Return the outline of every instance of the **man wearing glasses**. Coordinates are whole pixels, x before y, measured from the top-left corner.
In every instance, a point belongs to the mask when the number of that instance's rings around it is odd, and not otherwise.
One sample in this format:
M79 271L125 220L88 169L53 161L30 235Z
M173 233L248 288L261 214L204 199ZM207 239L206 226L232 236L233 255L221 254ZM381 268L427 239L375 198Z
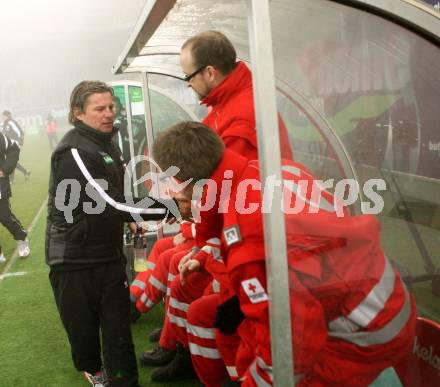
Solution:
M202 122L215 130L223 140L227 148L244 155L250 159L258 159L255 125L255 119L253 102L252 75L245 63L236 61L236 52L230 41L221 33L217 31L206 31L187 40L182 47L180 58L181 68L186 75L184 79L197 95L202 103L212 109Z

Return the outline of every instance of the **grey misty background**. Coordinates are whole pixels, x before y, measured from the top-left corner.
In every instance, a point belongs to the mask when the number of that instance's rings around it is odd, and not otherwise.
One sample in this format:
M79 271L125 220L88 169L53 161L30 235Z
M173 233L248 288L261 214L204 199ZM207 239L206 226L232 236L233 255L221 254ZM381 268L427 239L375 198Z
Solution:
M144 5L146 0L0 0L0 112L6 109L11 111L19 120L27 131L40 130L48 113L52 112L61 125L66 125L66 111L71 90L80 81L86 79L97 79L106 81L120 79L127 79L127 76L113 76L111 68L124 47Z

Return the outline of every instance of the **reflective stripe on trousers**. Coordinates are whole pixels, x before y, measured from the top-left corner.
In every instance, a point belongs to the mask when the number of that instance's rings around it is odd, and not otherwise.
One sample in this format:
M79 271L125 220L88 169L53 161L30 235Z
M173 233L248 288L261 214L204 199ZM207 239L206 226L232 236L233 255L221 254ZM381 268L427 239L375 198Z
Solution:
M257 357L252 364L249 369L252 377L258 387L271 387L273 384L273 377L272 366L267 365L260 357ZM303 374L295 374L294 378L295 384L302 378ZM259 373L263 373L271 382L267 382Z
M174 280L176 276L170 273L168 273L168 275L167 279L168 283L170 283ZM170 296L171 292L170 294L171 290L170 287L167 286L166 291L166 295L169 296Z
M385 258L385 262L384 271L378 283L372 288L368 294L362 301L347 317L343 316L336 319L329 323L329 327L330 331L339 332L352 332L360 328L360 327L365 328L370 324L383 309L385 304L393 292L395 284L395 274L389 260Z
M147 261L147 268L151 270L154 270L155 266L156 266L155 263L151 262L152 261Z
M164 293L166 293L167 289L167 287L155 278L155 277L151 275L149 279L149 283L157 289Z
M212 284L212 289L214 293L220 293L220 283L215 279L213 279Z
M187 324L187 332L194 336L205 339L210 339L215 340L215 328L206 328L189 324Z
M238 378L238 374L237 369L235 366L226 366L227 371L231 379L233 379Z
M174 298L172 297L170 297L169 302L169 306L170 306L176 309L183 311L183 312L187 312L189 307L189 304L180 302Z
M145 291L146 286L145 282L135 279L132 283L131 286L133 286L137 287L143 291L144 289Z
M168 311L167 315L170 322L182 328L186 328L187 322L188 321L184 318L177 316L176 316Z
M140 302L146 306L146 307L150 309L156 304L150 300L146 295L147 294L143 293L140 298Z
M209 348L201 346L191 342L189 342L189 348L191 355L195 355L210 359L221 359L221 356L218 350L214 348Z
M338 332L330 331L329 336L347 341L362 347L370 346L371 345L384 344L391 341L399 334L406 324L411 314L411 304L408 291L405 285L401 282L405 297L405 302L398 314L382 328L378 330L369 332L364 331L360 332Z

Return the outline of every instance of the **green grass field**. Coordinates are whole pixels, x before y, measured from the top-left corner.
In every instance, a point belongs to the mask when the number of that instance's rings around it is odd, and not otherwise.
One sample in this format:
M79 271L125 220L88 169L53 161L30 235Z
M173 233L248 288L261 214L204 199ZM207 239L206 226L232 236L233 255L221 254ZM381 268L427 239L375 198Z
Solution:
M88 385L73 367L70 357L69 345L58 315L48 279L48 269L44 263L44 243L45 217L40 217L31 235L32 247L32 257L26 260L19 260L13 267L12 273L27 273L20 276L7 277L0 284L0 357L1 361L0 374L0 385L6 387L78 387ZM148 342L147 335L151 330L160 325L163 318L163 308L158 307L149 314L143 316L133 326L133 331L137 353L152 348L153 344ZM142 385L162 386L160 384L149 382L151 369L143 368L140 370L140 381ZM185 383L179 383L178 386L198 386L196 380Z

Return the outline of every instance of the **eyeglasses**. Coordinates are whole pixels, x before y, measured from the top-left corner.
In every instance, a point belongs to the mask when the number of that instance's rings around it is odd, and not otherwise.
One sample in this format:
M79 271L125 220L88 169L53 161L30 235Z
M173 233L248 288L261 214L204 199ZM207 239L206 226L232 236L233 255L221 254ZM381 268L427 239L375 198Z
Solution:
M183 79L185 82L189 82L193 77L205 69L208 65L204 65L199 68L192 73L184 77Z

